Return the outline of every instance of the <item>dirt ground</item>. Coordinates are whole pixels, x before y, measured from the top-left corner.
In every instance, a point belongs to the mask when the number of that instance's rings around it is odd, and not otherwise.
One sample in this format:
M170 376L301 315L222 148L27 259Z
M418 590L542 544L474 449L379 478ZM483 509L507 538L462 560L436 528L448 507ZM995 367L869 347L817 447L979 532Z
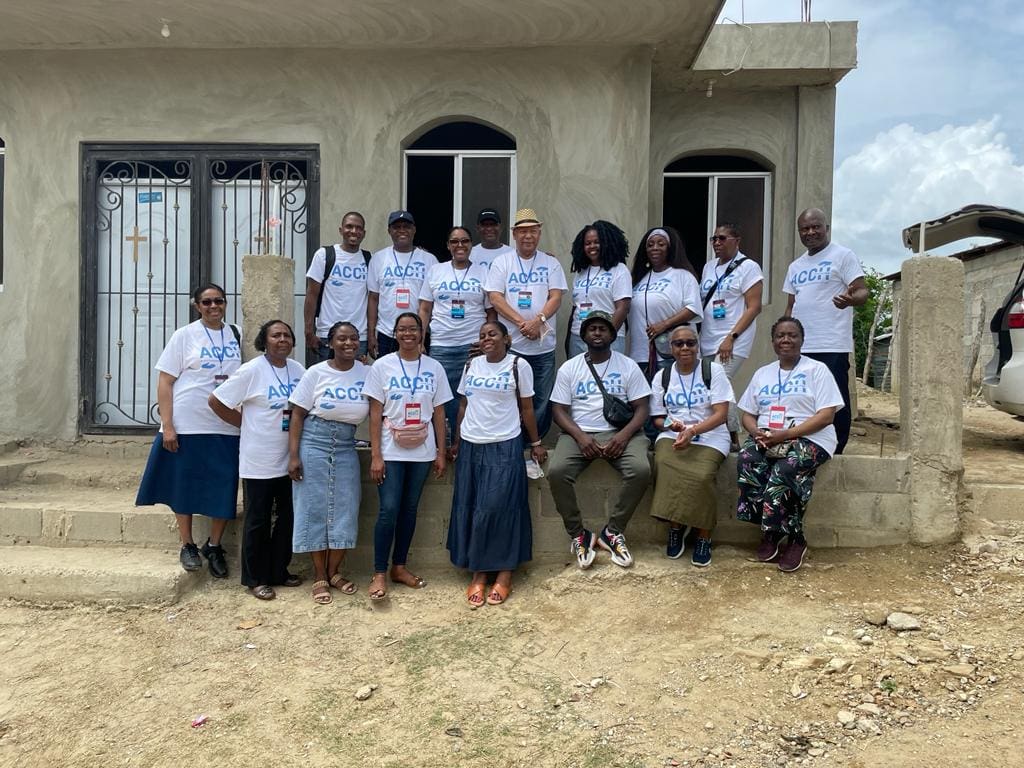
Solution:
M387 604L370 606L361 577L359 594L314 607L305 587L281 591L276 602L258 603L234 583L204 581L201 587L171 609L0 605L0 766L43 766L518 766L656 768L664 766L1023 766L1016 719L1024 700L1024 524L983 525L973 547L814 550L806 567L791 576L749 559L749 551L722 545L706 571L641 548L634 569L620 570L603 557L586 573L564 562L534 564L519 574L507 605L471 611L462 603L463 576L447 568L426 569L429 586L418 592L395 586ZM965 443L975 471L1024 447L1024 424L998 413L969 410ZM884 450L899 438L885 421L892 398L867 396L856 451ZM915 618L921 629L902 631L878 624L898 610Z

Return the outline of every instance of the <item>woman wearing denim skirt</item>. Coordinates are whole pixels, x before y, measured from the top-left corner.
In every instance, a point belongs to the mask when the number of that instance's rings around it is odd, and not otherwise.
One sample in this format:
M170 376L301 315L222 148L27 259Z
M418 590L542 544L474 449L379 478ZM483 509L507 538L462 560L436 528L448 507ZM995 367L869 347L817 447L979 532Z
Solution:
M354 445L355 429L368 415L369 406L362 393L368 367L356 360L359 348L359 331L352 323L338 322L330 328L327 339L332 357L309 368L291 394L292 421L289 436L289 474L291 478L294 513L293 553L311 553L314 568L313 601L320 605L332 603L330 588L352 595L357 587L339 573L347 551L356 546L361 489L359 464Z

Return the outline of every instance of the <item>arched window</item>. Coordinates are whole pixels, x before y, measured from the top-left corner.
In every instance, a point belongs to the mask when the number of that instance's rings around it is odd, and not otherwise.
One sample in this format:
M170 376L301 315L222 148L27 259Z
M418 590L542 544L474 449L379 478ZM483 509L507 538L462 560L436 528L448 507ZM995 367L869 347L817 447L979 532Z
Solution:
M693 155L677 160L665 167L663 194L663 222L679 230L684 240L688 256L699 274L705 262L714 256L708 240L718 222L729 222L738 225L741 231L741 252L761 265L766 281L770 282L771 220L771 170L756 161L745 157L725 155Z
M467 225L475 235L476 216L482 208L491 207L503 213L503 241L508 242L508 225L516 195L516 141L503 132L483 124L467 121L454 121L441 124L425 132L409 145L405 152L403 187L404 207L416 217L416 243L432 252L442 261L448 258L445 237L450 227L459 224Z

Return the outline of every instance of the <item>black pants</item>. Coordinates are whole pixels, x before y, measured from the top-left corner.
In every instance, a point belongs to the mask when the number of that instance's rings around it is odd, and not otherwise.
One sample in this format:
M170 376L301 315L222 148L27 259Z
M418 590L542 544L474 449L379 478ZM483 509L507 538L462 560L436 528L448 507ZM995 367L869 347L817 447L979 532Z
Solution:
M241 584L247 587L283 584L288 576L288 568L292 555L293 511L290 477L286 476L268 479L243 479L245 495L245 511L241 557Z
M816 352L814 353L804 353L808 357L823 363L828 367L834 378L843 398L844 407L835 414L833 423L837 436L837 447L834 455L842 454L849 438L852 419L849 385L849 353L834 353Z

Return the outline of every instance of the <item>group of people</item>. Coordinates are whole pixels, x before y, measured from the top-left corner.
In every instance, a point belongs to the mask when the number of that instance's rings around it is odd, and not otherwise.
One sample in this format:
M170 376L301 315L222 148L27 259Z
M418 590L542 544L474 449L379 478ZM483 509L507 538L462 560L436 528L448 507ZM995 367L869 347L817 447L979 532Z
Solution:
M842 450L849 433L848 365L852 344L852 308L868 299L862 271L852 252L832 242L825 213L808 208L796 222L806 252L791 264L786 276L787 310L770 328L776 361L757 370L737 404L732 383L751 350L763 299L761 267L742 253L739 227L721 222L709 239L714 253L698 279L678 232L665 225L644 232L628 269L629 248L623 230L604 220L583 227L571 245L571 285L558 259L539 249L543 224L531 208L516 212L510 246L500 241L501 214L486 208L478 214L476 246L467 227L452 227L446 242L451 258L443 262L415 245L415 218L406 210L388 216L391 245L371 254L360 247L367 231L361 213L344 214L340 242L317 250L307 273L304 334L308 358L319 361L306 369L290 357L297 339L285 320L264 322L253 345L262 355L242 364L239 329L225 321L225 291L215 284L200 286L192 296L199 319L173 334L157 363L161 428L151 450L136 504L167 503L177 516L183 568L198 571L205 556L213 577L229 575L220 538L235 513L238 477L246 486L240 581L259 600L303 581L288 570L293 553L310 553L314 572L312 600L323 605L358 588L341 573L346 551L356 546L361 485L354 431L368 418L370 445L369 477L379 488L370 599L384 600L392 583L420 589L426 583L407 566L420 497L428 475L440 478L454 462L454 488L447 544L453 564L470 572L465 598L472 608L508 600L515 569L533 555L527 478L546 474L579 567L590 568L600 550L622 568L633 564L624 531L653 477L648 452L654 443L654 490L650 515L667 522L667 557L681 558L692 530L692 564L709 565L718 507L714 477L730 451L738 451L738 518L762 527L757 558L794 572L807 554L802 523L817 467ZM580 475L597 458L609 463L622 478L600 531L586 530L576 490ZM558 311L569 311L563 365L555 366ZM210 536L200 549L193 540L192 515L211 517ZM553 420L561 430L550 457L543 441Z

